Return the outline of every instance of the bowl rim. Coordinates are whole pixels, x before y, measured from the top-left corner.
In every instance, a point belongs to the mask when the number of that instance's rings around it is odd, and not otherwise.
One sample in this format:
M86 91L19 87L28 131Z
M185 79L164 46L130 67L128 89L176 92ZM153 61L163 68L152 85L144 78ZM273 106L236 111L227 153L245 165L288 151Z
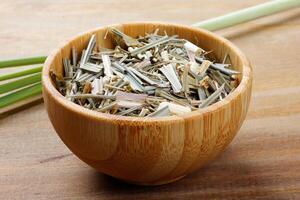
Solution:
M45 91L57 102L67 109L78 114L98 120L103 120L109 122L128 122L157 123L180 121L191 118L203 116L205 114L216 111L229 104L233 100L246 90L252 79L252 69L249 61L242 51L230 41L212 32L203 29L185 25L173 23L159 22L128 22L126 23L114 24L103 26L83 32L62 43L55 49L50 53L45 62L42 72L43 98L45 98ZM110 114L103 113L88 109L67 100L55 87L52 83L50 75L50 67L54 60L55 56L61 52L61 50L77 39L87 34L111 27L121 27L124 25L126 26L131 25L158 25L171 26L181 28L188 30L192 30L198 32L209 37L213 37L219 43L221 43L229 48L238 56L241 61L242 65L242 78L237 88L231 93L222 100L215 103L207 107L193 111L192 112L179 115L175 115L163 117L157 117L153 118L141 117L121 116Z

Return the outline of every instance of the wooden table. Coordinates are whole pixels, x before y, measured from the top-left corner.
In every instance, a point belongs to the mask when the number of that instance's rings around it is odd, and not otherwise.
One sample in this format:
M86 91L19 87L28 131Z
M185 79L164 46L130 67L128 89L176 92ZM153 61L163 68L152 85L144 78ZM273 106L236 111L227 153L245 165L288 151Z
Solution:
M247 119L235 139L223 154L204 168L175 183L156 187L145 187L129 185L96 172L78 159L69 151L56 134L49 121L44 107L42 103L10 115L0 120L0 199L162 199L300 199L300 8L217 32L232 41L244 51L253 64L254 77L253 96ZM249 0L241 1L233 0L221 1L215 0L207 1L191 0L187 2L181 1L161 1L157 0L147 1L103 1L60 1L40 0L20 1L0 1L0 58L5 59L25 56L46 55L62 41L81 32L98 26L127 21L155 20L189 24L208 18L253 5L264 2L264 0ZM0 70L1 73L13 70Z

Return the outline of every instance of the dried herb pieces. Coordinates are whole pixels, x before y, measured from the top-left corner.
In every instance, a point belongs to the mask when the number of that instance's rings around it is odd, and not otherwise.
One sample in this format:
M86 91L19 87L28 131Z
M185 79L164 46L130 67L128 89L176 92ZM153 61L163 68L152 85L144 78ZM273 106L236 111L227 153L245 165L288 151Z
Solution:
M217 63L209 60L206 56L208 53L201 48L189 41L179 38L175 35L171 36L158 34L158 29L153 33L147 33L143 36L133 38L114 28L110 28L109 33L117 44L114 49L96 48L96 36L92 35L86 48L82 51L80 60L78 61L78 54L74 48L72 48L70 59L66 58L62 60L64 71L64 80L56 80L58 90L69 100L84 107L100 112L124 116L149 117L160 117L188 113L194 110L206 107L226 97L238 84L237 76L238 72L230 68L230 64L224 64L231 58L226 54L222 63Z

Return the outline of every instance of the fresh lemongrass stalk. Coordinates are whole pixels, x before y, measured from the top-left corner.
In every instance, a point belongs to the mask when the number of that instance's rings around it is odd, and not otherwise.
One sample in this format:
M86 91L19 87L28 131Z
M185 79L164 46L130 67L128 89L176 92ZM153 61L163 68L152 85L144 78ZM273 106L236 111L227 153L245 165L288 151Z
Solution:
M265 16L273 14L290 9L295 8L300 6L300 1L298 0L273 0L275 1L270 1L262 4L251 7L237 11L221 16L203 21L192 25L193 26L211 31L213 31L221 29L232 26Z
M0 108L2 108L4 107L12 104L27 98L40 94L42 90L42 86L40 82L37 83L32 85L28 87L21 89L17 91L4 96L0 97Z
M6 60L0 61L0 68L13 67L29 65L37 64L41 64L45 62L46 58L46 56L43 56L39 57L35 57L23 58L11 60Z
M42 66L39 66L29 69L24 70L12 73L1 75L0 76L0 81L8 80L10 79L19 77L27 75L36 73L41 72L43 67Z
M26 99L21 100L10 105L6 106L2 108L0 108L0 118L5 115L2 114L6 113L10 113L10 111L14 110L27 105L32 104L35 102L38 103L38 102L42 102L42 98L43 99L41 92L40 94L38 94L34 96L25 98Z
M41 81L41 73L37 73L30 76L20 79L3 84L0 85L0 94L3 94L14 90L28 85L36 83Z

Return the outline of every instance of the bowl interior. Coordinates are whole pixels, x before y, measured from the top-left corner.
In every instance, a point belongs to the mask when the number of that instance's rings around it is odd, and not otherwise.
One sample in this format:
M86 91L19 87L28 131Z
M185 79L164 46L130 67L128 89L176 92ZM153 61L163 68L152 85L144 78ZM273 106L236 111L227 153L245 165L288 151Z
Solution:
M207 55L211 59L221 62L226 54L227 54L233 69L241 72L238 77L239 86L231 93L226 98L228 101L242 91L244 86L247 82L250 72L250 67L243 53L229 41L210 32L196 28L186 26L160 23L130 23L126 24L111 25L130 36L135 37L153 32L158 28L159 30L159 34L178 35L178 38L184 38L207 51L212 51ZM90 31L82 34L67 42L61 47L53 52L47 59L43 73L43 82L45 86L51 92L56 94L54 96L61 98L63 96L55 89L55 85L50 76L50 72L54 74L59 78L63 78L63 71L62 58L71 58L71 49L74 47L79 54L84 49L85 49L92 34L95 34L97 43L95 47L114 48L114 45L111 34L108 34L108 30L109 26ZM202 113L208 111L208 108L213 106L217 108L217 107L222 105L223 101L221 101L201 110ZM134 118L132 117L120 116L123 118ZM98 113L104 116L109 114ZM168 117L162 117L165 118L175 118L172 116ZM80 106L72 103L70 103L78 107ZM77 55L78 59L79 59L81 55ZM183 114L184 115L188 115L191 113ZM63 101L67 101L65 98ZM194 111L190 113L197 112ZM89 110L84 108L82 109Z

